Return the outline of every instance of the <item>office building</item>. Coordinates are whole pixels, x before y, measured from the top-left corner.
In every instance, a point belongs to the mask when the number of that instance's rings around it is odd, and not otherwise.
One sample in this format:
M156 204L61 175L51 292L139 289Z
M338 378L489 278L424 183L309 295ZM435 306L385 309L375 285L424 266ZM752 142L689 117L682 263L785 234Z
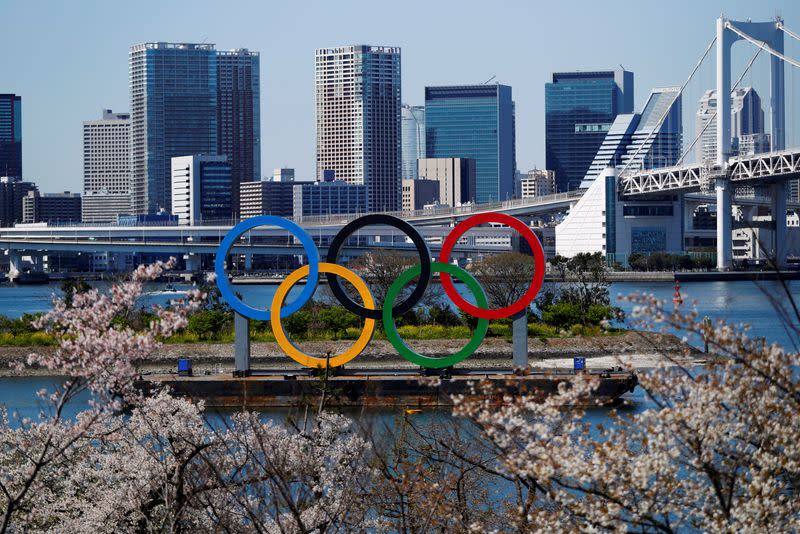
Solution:
M759 154L771 151L771 134L767 133L753 133L753 134L740 135L738 142L738 154L742 156L746 156Z
M103 109L101 119L83 122L83 150L84 198L82 204L82 221L89 223L108 223L115 222L118 216L131 214L130 117L129 113L115 113L109 109Z
M438 200L441 205L454 207L475 202L476 182L476 160L471 158L425 158L418 160L418 173L419 179L433 180L439 182L439 195Z
M427 205L438 203L439 197L440 184L437 180L421 179L404 179L402 182L402 210L406 211L421 210Z
M533 198L548 195L553 195L556 191L555 174L552 170L538 169L533 169L524 174L520 175L517 185L517 193L514 197L524 199Z
M22 200L22 223L81 223L82 212L81 207L81 194L67 191L60 193L47 193L41 194L36 190L29 190Z
M293 190L296 185L294 181L270 181L243 182L240 186L240 216L242 220L252 217L264 215L271 215L283 217L293 217L294 199Z
M682 154L683 133L682 118L682 101L679 87L653 88L642 111L638 118L638 122L619 164L622 169L627 167L628 171L635 170L668 167L677 164Z
M273 170L272 181L275 182L294 182L295 178L295 169L291 168L276 168Z
M81 205L82 212L81 219L83 223L98 224L113 224L117 223L120 217L124 217L130 215L131 209L131 195L128 193L120 194L108 193L104 191L94 192L90 191L83 194Z
M22 111L21 96L13 94L0 94L0 176L22 177L22 137L21 133L22 123L21 115Z
M218 150L217 127L217 54L213 44L151 42L132 46L130 52L131 145L132 179L132 212L136 214L156 213L171 208L171 188L170 165L171 158L191 154L213 154Z
M178 223L192 225L212 222L223 223L230 223L233 217L232 206L232 170L226 156L214 155L191 155L171 158L171 213L178 218Z
M619 115L608 132L632 132L625 135L614 135L614 141L604 145L608 153L617 154L618 164L604 167L596 177L587 176L583 183L587 190L570 210L568 216L556 227L556 250L558 254L570 257L580 252L599 252L607 255L610 260L625 264L631 253L678 252L683 251L683 203L680 195L664 195L646 199L641 198L621 199L617 196L619 174L626 168L628 172L675 165L681 156L682 144L682 110L679 87L653 88L641 114Z
M619 114L633 113L634 104L634 76L632 72L620 69L608 71L562 72L552 74L552 82L545 85L545 136L546 168L555 172L557 189L561 192L579 188L581 183L612 124Z
M513 195L515 170L515 147L514 109L511 86L497 84L489 85L425 87L426 157L431 158L470 158L475 160L476 174L474 200L479 203L510 199Z
M306 217L320 216L340 214L363 213L363 207L367 205L368 191L366 184L351 184L338 180L296 184L293 190L293 218L297 221L301 221Z
M317 180L323 180L327 171L333 171L337 181L366 185L367 203L361 211L395 211L400 209L401 201L401 103L400 48L358 45L316 50L316 164Z
M642 113L620 114L612 124L581 184L581 189L588 189L594 180L608 167L630 171L671 166L677 164L682 154L682 101L677 87L653 88Z
M217 130L218 154L226 155L231 166L233 210L234 214L239 214L239 183L261 179L260 148L260 53L243 49L235 49L217 52Z
M731 143L732 155L743 153L741 146L744 141L746 151L755 150L762 152L769 151L769 147L763 150L764 144L768 139L764 134L764 114L759 94L751 87L744 87L733 90L731 94ZM697 143L698 149L698 160L703 164L716 164L717 148L716 129L717 99L715 90L707 90L701 98L696 116L695 131L695 136L699 136ZM744 139L745 136L757 136ZM760 152L748 152L754 154Z
M31 191L38 191L35 183L22 181L20 177L0 177L0 227L9 227L23 221L23 209L22 202L24 197Z
M403 179L418 179L418 173L417 160L426 157L425 138L425 110L424 106L411 106L406 104L402 106L401 116L402 124L402 154L401 175Z

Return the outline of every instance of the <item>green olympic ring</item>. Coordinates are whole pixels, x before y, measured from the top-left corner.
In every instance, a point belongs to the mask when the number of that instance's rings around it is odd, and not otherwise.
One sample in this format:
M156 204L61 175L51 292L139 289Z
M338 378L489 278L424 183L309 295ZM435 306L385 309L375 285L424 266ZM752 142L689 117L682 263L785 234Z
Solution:
M416 264L403 272L392 284L387 292L383 306L382 319L384 330L388 340L403 358L411 362L426 368L443 368L452 366L464 360L476 351L488 332L489 320L482 318L478 320L477 326L470 340L460 351L445 357L435 358L422 355L409 348L401 338L397 330L392 313L393 305L405 285L421 273L421 264ZM431 262L431 272L446 273L457 277L468 287L474 296L479 307L486 308L488 303L485 293L476 279L465 270L455 265L439 262Z

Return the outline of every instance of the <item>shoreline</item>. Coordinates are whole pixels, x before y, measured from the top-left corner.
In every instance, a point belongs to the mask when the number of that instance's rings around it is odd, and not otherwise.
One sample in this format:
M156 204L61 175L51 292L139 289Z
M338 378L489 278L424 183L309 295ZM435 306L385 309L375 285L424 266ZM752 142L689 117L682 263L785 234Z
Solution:
M529 365L536 370L572 369L574 356L586 357L586 369L599 370L620 366L636 369L649 369L661 364L697 365L707 359L708 355L685 343L674 335L649 332L630 331L622 335L604 337L528 338ZM162 344L157 356L139 363L138 368L142 374L160 374L174 372L178 358L191 358L196 375L205 374L232 373L234 365L233 343ZM347 369L366 369L389 366L399 369L419 369L415 365L402 358L386 340L373 340L364 352L346 365ZM507 367L511 365L511 341L503 338L487 338L473 355L456 366L463 368L478 368ZM17 362L24 362L30 352L42 353L55 351L57 347L22 347L2 346L0 350L0 377L41 376L53 375L50 370L29 368L19 372L10 367ZM292 370L305 369L284 354L275 342L258 342L251 345L251 364L253 369ZM411 340L406 343L413 350L428 355L454 353L466 344L466 339L443 339L439 340ZM310 354L340 353L351 345L352 341L310 341L301 343L303 350Z

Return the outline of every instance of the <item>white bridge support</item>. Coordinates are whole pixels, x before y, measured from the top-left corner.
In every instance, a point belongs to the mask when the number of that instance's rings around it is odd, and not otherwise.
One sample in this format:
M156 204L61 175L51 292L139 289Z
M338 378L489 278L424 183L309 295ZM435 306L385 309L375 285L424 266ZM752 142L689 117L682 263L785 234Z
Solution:
M716 237L717 241L717 270L726 271L732 269L732 226L731 222L732 214L732 205L731 184L729 179L724 177L715 179L715 186L717 202Z
M12 249L8 250L9 258L9 268L8 279L16 279L22 271L22 257L19 251Z
M717 19L716 32L716 78L717 118L717 165L720 171L727 175L731 151L731 51L733 43L742 38L738 31L766 43L781 55L784 49L784 36L780 27L782 19L768 22L749 22L730 21L721 16ZM731 185L728 179L716 178L715 183L717 202L717 270L729 270L732 266L731 201ZM771 121L772 151L782 150L785 144L784 65L781 59L772 55L770 64L771 82ZM783 226L783 239L779 239L778 243L785 243L786 205L785 191L781 201L773 189L773 203L777 236L781 232L777 226ZM785 262L785 249L776 245L777 262Z
M786 247L787 235L787 181L779 181L771 186L771 197L772 203L771 210L774 223L774 241L773 252L777 269L785 269L787 265L787 251Z

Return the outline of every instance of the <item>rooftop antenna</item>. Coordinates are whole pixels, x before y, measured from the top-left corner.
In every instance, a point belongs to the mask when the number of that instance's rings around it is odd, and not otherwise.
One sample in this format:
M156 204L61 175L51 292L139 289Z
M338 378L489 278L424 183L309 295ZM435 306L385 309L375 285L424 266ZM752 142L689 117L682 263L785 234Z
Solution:
M485 85L487 84L496 78L496 75L493 75L493 76L484 82L483 81L483 85Z
M625 68L621 63L618 64L624 72Z

